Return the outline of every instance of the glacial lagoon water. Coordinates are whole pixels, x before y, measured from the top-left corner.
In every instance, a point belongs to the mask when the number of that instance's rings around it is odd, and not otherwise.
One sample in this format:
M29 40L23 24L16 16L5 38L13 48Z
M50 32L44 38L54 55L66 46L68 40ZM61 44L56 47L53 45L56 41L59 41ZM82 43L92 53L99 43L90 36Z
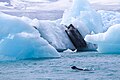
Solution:
M0 64L0 80L120 80L120 54L104 54L96 52L80 52L78 53L59 53L63 56L61 58L51 59L30 59L26 60L10 61L1 61ZM71 66L76 66L80 68L86 68L92 70L90 71L79 71L73 70L72 71Z

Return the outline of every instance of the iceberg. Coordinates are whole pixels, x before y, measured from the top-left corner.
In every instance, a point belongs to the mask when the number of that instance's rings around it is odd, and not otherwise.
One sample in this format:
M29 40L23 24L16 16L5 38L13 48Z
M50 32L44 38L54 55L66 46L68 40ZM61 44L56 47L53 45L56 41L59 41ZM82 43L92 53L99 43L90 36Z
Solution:
M46 40L42 38L40 34L35 28L28 24L20 18L18 17L8 15L1 12L0 13L0 29L1 27L0 32L0 60L4 59L4 57L7 57L9 59L19 60L19 59L36 58L47 58L60 57L59 53L58 53L54 47L49 44Z
M60 24L61 20L52 21L48 20L39 20L36 19L32 20L31 24L29 24L33 26L37 29L35 30L38 30L41 35L41 37L48 41L49 44L53 46L53 47L59 51L62 51L68 49L75 49L73 45L69 39L66 33L65 32L65 28L66 30L65 26L61 25Z
M73 49L75 49L73 45L69 39L65 32L66 29L64 25L69 26L67 25L73 24L78 30L84 38L88 34L93 34L98 33L105 32L109 27L110 26L114 24L119 23L120 19L119 18L119 13L115 12L105 11L102 10L96 11L91 8L89 2L86 0L74 0L72 7L64 12L62 19L56 20L57 21L43 20L39 20L35 19L30 21L31 20L26 20L24 21L29 21L28 24L29 24L36 27L39 32L44 39L48 41L48 43L58 50ZM87 45L88 50L94 50L96 49L96 45L94 45L88 42ZM117 17L114 16L118 15L117 16ZM111 21L110 23L108 22Z
M70 9L64 11L62 19L59 19L54 21L46 20L31 19L27 17L18 17L5 14L1 12L0 13L0 39L0 60L5 59L12 59L17 60L21 59L34 58L43 58L60 57L59 53L57 51L63 50L67 50L69 52L73 52L69 49L73 49L74 50L75 48L73 44L65 32L66 29L68 29L64 26L68 26L71 24L79 31L82 36L87 42L87 46L88 50L92 50L96 49L96 44L98 45L98 49L97 50L102 53L118 53L119 51L119 37L117 35L120 33L117 30L119 26L120 21L119 17L120 19L119 13L115 12L105 11L102 10L98 11L93 10L90 6L89 2L86 0L74 0L72 5ZM26 3L22 4L24 5L19 6L20 8L25 7ZM114 36L115 38L116 39L111 38L113 37L113 35L116 35L117 37ZM112 46L114 46L114 50L110 48L112 48ZM114 25L117 24L119 25ZM116 31L117 33L114 32Z
M72 7L68 10L65 10L63 16L61 23L61 24L69 26L69 25L74 23L74 21L78 21L78 24L80 21L82 26L83 24L86 30L87 28L89 31L83 33L95 32L93 33L98 33L103 32L103 26L102 22L101 15L90 7L90 3L86 0L74 0L73 3Z
M101 15L103 26L104 26L103 29L104 32L108 30L109 27L115 25L115 24L119 24L120 22L120 13L115 11L110 11L98 10L100 11L96 11Z
M103 25L103 29L104 33L100 33L91 35L87 35L85 38L86 41L91 43L99 45L98 46L98 49L97 47L98 52L103 53L120 53L120 49L119 46L120 48L119 39L120 31L119 33L120 27L120 13L118 12L113 11L109 11L99 10L98 12L101 16Z
M69 9L64 11L64 12L61 23L63 25L70 26L68 25L73 24L78 30L81 34L84 39L86 35L89 34L94 33L98 33L103 32L103 25L102 21L101 16L98 12L94 10L90 7L90 3L86 0L74 0L73 3L72 7ZM96 47L93 45L89 43L87 43L88 49L88 50L92 50L93 48L93 51Z
M114 53L112 54L116 53L120 53L120 36L119 38L120 32L120 24L116 24L108 28L108 30L106 32L92 35L87 35L85 38L86 41L89 42L94 43L92 44L97 44L98 46L98 50L97 48L98 52L103 53Z

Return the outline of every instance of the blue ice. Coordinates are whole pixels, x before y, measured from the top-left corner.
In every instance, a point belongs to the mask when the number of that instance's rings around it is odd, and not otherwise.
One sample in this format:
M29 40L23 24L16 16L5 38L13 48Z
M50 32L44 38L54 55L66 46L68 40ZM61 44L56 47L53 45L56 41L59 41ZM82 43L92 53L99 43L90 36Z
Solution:
M60 57L59 53L58 53L54 47L49 44L46 40L41 37L40 36L39 32L31 26L29 25L21 19L18 17L12 16L2 13L0 13L0 35L1 33L0 38L0 58L3 59L5 58L3 57L7 57L9 59L14 59L14 60L30 58L47 58L56 57Z

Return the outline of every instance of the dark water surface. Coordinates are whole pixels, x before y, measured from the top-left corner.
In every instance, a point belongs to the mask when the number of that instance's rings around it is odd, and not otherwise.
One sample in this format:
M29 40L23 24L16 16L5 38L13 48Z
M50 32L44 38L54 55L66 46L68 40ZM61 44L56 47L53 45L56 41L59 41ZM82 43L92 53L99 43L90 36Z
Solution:
M120 54L103 54L95 52L82 52L78 53L59 53L63 56L61 58L55 59L45 59L29 60L11 61L4 61L0 62L0 80L120 80L120 60ZM71 66L76 66L80 68L86 68L92 70L90 71L76 71L71 69Z

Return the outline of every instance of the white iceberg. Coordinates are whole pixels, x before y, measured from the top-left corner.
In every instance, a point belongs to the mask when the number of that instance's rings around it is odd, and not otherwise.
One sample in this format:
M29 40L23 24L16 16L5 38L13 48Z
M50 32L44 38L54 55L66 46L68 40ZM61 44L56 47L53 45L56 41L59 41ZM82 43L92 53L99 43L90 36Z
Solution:
M50 44L58 50L61 50L59 49L64 50L69 48L70 49L74 49L74 47L70 40L69 39L66 33L65 32L65 28L66 30L65 26L60 25L60 21L62 20L53 21L47 20L33 20L33 22L31 22L36 24L34 25L37 29L43 38L47 40L49 43Z
M102 33L91 35L87 35L85 38L86 41L89 42L94 43L92 44L97 44L98 46L98 50L97 48L98 52L103 53L120 53L120 36L119 38L120 34L120 24L117 24L112 26L104 33Z
M75 22L74 21L76 18L78 22L79 21L83 23L81 25L85 24L84 25L84 28L88 28L89 31L90 32L94 31L92 32L96 33L103 32L103 26L101 18L101 15L91 8L89 2L86 0L74 0L73 4L71 8L72 9L66 10L65 11L63 15L63 17L61 23L61 24L69 26L67 25L69 25ZM83 33L88 33L88 31L86 32Z
M73 24L78 30L81 34L83 37L84 39L87 34L91 34L92 32L94 33L98 33L103 32L103 25L101 17L101 15L96 11L91 8L89 2L86 0L74 0L73 3L72 7L70 9L66 10L65 11L62 18L61 24L69 26L71 24ZM88 48L89 50L97 48L93 45L89 43L87 43Z
M120 23L120 13L115 11L110 11L98 10L100 11L96 11L101 15L103 26L103 30L104 32L108 30L109 27L113 25L118 24Z

